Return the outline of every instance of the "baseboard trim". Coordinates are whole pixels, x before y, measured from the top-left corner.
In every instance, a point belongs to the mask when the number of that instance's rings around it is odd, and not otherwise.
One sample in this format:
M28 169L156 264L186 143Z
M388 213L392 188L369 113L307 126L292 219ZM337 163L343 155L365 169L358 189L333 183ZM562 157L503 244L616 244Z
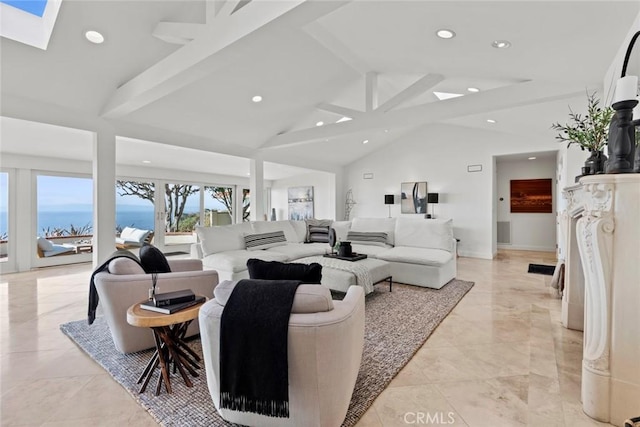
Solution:
M500 249L524 250L534 251L555 252L557 248L553 247L538 246L520 245L507 245L499 244L498 247Z

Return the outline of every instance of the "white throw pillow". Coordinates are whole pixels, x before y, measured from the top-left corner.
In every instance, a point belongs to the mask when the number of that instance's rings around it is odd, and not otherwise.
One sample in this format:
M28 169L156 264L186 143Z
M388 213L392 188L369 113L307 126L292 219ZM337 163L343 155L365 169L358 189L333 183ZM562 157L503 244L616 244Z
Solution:
M123 238L124 241L128 243L137 243L141 244L146 238L149 234L151 230L132 229L132 230L127 237Z
M351 225L351 221L334 221L331 226L335 231L336 233L336 239L341 240L339 241L347 240L347 235L350 229Z
M134 228L129 227L125 227L121 232L119 237L125 241L126 241L127 237L128 239L136 229Z

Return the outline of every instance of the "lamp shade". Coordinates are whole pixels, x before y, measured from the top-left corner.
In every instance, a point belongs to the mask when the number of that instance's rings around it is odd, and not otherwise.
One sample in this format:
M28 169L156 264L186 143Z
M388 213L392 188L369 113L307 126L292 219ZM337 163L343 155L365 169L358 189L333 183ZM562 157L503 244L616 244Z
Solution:
M427 196L427 202L437 204L439 199L439 193L428 193Z
M385 205L391 205L395 203L394 199L394 195L392 194L388 195L385 195L384 197Z

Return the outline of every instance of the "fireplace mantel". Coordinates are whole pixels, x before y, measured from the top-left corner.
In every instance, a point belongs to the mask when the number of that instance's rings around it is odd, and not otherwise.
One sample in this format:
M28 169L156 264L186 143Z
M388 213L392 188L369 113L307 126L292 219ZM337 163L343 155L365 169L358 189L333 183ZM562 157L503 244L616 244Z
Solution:
M581 188L570 192L572 199L567 213L575 218L574 214L580 215L576 225L575 233L584 275L584 335L582 381L582 400L585 413L595 419L621 426L627 418L640 416L640 174L609 174L585 177L580 180Z

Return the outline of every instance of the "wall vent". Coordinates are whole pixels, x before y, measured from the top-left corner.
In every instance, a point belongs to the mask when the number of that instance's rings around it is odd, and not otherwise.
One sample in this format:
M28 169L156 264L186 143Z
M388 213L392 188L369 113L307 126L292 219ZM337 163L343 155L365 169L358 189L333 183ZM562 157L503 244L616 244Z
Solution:
M497 221L497 244L511 244L511 221Z

